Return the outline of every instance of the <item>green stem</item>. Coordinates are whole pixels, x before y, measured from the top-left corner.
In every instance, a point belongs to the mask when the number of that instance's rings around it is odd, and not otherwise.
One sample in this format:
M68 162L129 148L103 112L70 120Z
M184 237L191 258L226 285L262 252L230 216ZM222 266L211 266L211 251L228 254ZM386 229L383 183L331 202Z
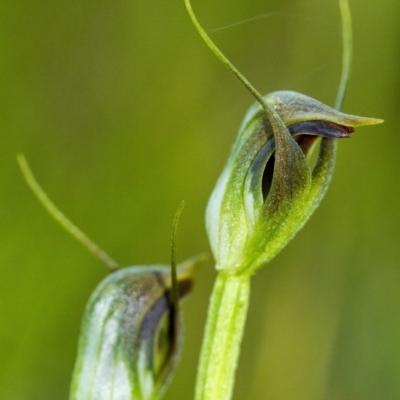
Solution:
M190 0L184 0L189 15L193 23L199 34L203 40L210 49L222 63L224 65L240 80L249 91L256 99L264 110L273 127L276 123L276 119L273 112L274 111L271 105L267 103L263 97L255 88L241 73L230 61L219 49L214 43L202 27L196 17L194 13L191 5Z
M241 342L245 324L250 292L250 276L237 276L220 272L215 283L209 306L206 328L201 353L196 385L195 400L229 400L232 395Z
M351 14L349 5L348 0L339 0L341 14L342 24L342 43L343 41L342 70L341 79L339 87L335 104L335 108L338 110L341 110L344 100L348 85L349 78L351 69L352 57L352 25Z

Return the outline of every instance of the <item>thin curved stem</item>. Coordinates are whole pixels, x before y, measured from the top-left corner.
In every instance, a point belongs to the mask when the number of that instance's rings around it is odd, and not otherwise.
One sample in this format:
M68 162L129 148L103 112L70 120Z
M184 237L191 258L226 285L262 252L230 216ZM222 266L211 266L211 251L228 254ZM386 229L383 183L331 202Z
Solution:
M179 310L179 293L177 277L176 249L176 237L178 228L178 224L180 216L183 210L185 203L183 200L175 214L173 222L172 230L171 245L171 280L170 301L173 306L174 311L175 309L173 325L176 325L178 322L178 317L177 317Z
M21 169L22 174L31 190L50 215L69 233L74 237L92 253L99 259L112 271L118 269L119 265L106 253L84 233L65 216L55 205L50 199L38 183L35 178L31 170L27 161L23 155L19 154L16 158Z
M342 66L342 70L341 79L339 87L335 104L335 107L338 111L342 108L348 85L349 78L351 70L353 41L352 34L352 22L350 9L349 5L348 0L340 0L340 5L342 24L342 35L343 47Z
M254 87L240 72L229 60L218 48L215 44L207 34L198 21L194 13L191 5L190 0L185 0L185 4L190 17L195 27L202 38L207 45L211 50L224 65L244 84L246 88L250 91L260 104L266 113L268 118L272 121L274 118L271 106L265 101L263 97Z

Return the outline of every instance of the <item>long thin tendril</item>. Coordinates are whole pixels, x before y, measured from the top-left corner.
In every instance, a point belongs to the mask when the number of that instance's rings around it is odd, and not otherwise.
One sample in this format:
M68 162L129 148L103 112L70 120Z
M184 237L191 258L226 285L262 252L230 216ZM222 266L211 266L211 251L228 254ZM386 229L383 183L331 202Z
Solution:
M39 201L53 218L70 234L74 237L93 254L105 264L112 271L117 270L120 266L95 243L66 217L55 205L50 199L38 183L33 174L25 157L21 154L18 154L17 160L27 184Z
M179 295L177 278L176 247L176 236L178 228L178 224L180 216L183 210L185 204L183 200L175 214L173 222L172 230L171 245L171 287L170 298L171 304L173 304L176 310L178 310L179 304Z
M185 0L185 4L189 15L195 27L202 38L207 45L216 56L245 86L253 95L257 100L265 111L269 120L274 120L274 116L273 111L270 105L265 101L263 97L254 87L240 72L218 48L205 31L200 24L197 19L194 13L191 5L190 0Z
M343 47L342 66L342 70L341 79L339 87L335 104L335 108L339 111L342 107L347 89L349 77L351 69L352 55L352 45L353 47L352 38L352 22L350 9L349 5L348 0L339 0L340 5L342 24L342 35Z

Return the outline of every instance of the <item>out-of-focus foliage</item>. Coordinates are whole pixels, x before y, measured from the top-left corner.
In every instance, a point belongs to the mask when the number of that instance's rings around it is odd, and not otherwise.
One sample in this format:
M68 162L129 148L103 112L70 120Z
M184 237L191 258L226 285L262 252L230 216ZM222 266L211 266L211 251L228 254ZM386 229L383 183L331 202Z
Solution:
M0 218L1 224L0 275L0 399L41 400L66 399L76 352L81 316L91 292L108 271L50 219L25 186L14 158L17 152L24 151L39 181L59 207L122 265L168 263L172 216L183 198L187 205L181 220L177 249L181 260L208 248L204 225L204 211L207 199L225 162L240 123L253 98L209 52L191 25L182 2L124 0L89 2L3 0L0 7L1 154L0 163ZM362 129L349 140L340 141L336 172L325 201L301 233L253 282L252 298L234 398L290 400L398 399L400 395L400 222L399 137L398 133L400 13L399 1L351 0L354 25L354 65L344 112L385 118L384 125ZM217 28L258 16L265 17L211 33L216 43L262 93L289 88L333 105L340 75L341 57L340 19L337 0L205 1L193 5L205 27ZM194 294L184 306L186 324L184 353L174 381L167 394L166 399L191 398L208 299L215 274L211 262L198 272Z

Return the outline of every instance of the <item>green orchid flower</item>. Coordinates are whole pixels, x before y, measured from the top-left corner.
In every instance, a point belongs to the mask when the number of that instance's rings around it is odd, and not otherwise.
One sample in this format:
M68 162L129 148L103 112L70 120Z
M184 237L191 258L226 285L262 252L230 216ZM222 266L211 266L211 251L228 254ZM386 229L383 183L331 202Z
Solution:
M278 122L274 128L264 110L258 102L252 106L245 117L233 146L231 154L210 198L206 212L206 225L217 269L238 274L251 274L266 263L280 251L304 224L321 201L327 189L333 173L336 147L335 139L349 137L356 127L379 123L381 120L344 114L309 97L292 91L278 91L263 97L273 113L273 118ZM311 168L308 160L320 139L320 148L315 166Z
M77 358L73 375L70 400L108 400L112 399L125 400L155 400L161 398L171 379L180 355L182 344L182 318L171 298L172 284L170 266L136 266L121 269L107 276L94 291L87 305L82 325ZM193 282L192 276L196 260L190 260L178 267L177 281L179 298L185 297L191 290Z

